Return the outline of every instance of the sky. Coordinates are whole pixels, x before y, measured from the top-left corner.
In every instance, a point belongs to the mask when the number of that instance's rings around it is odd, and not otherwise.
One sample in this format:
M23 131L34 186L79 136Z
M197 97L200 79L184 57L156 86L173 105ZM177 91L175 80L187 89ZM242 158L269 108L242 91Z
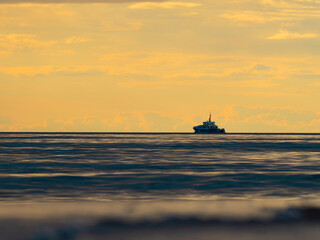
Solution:
M192 126L200 124L207 119L210 112L217 124L228 132L320 132L320 0L192 0L188 1L84 0L0 0L0 131L87 131L110 132L192 132Z

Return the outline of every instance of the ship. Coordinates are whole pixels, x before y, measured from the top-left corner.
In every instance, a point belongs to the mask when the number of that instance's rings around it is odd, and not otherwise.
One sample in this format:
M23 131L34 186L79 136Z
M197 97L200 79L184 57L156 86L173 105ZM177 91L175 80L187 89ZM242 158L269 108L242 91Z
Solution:
M195 130L195 134L196 133L203 134L201 133L210 134L224 134L226 133L224 128L220 128L216 125L214 121L211 121L211 114L210 112L209 120L202 123L204 124L196 126L193 127L193 129Z

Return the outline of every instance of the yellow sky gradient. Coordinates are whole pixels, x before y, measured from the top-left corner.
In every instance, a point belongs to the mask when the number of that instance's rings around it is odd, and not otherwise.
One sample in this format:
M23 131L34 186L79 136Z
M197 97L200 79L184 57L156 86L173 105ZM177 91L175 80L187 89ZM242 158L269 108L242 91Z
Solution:
M320 132L320 0L231 0L227 1L213 0L185 1L140 1L38 0L0 0L0 131L84 131L115 132L119 131L192 132L192 126L206 120L210 110L219 126L226 128L226 132Z

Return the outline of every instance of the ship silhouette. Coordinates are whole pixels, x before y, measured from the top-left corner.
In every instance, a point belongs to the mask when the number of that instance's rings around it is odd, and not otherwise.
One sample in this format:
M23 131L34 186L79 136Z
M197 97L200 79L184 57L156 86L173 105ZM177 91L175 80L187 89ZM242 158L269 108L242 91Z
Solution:
M214 134L225 134L225 129L223 128L220 129L215 123L214 121L211 121L211 114L210 112L209 120L204 122L203 123L202 125L194 126L193 128L195 131L195 133Z

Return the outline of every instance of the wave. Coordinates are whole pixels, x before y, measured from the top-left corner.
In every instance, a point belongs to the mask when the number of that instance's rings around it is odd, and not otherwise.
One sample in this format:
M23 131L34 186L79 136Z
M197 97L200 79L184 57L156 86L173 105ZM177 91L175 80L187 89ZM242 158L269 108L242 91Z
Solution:
M268 217L265 216L246 218L218 216L176 215L170 215L165 217L159 218L146 217L137 219L131 219L115 217L104 217L86 224L66 224L54 229L48 230L48 228L44 230L40 230L29 238L31 240L54 240L89 239L105 239L105 237L113 239L143 239L148 239L156 234L159 239L190 239L181 236L181 232L195 237L200 236L203 231L207 233L207 238L199 238L202 239L211 239L219 233L220 239L224 239L231 234L232 239L238 239L237 235L240 229L244 235L249 234L262 237L266 232L278 234L279 228L282 229L280 236L287 235L291 237L292 231L298 227L305 234L303 239L310 239L310 228L314 228L318 229L317 234L320 234L320 208L313 206L303 206L299 207L292 207L279 210L268 210L273 214L268 214ZM176 238L168 238L166 233L169 233ZM258 230L263 228L263 231ZM131 235L136 233L136 236ZM273 237L272 239L278 239Z

